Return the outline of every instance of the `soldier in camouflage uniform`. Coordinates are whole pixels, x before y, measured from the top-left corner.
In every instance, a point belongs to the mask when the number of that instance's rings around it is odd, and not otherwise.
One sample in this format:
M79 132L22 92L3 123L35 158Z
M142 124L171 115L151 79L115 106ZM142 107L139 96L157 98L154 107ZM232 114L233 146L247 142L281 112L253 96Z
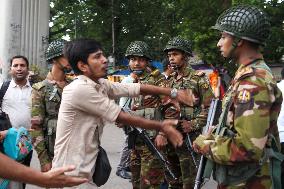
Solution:
M164 115L166 119L174 118L175 119L179 119L181 130L185 138L187 132L192 140L201 133L201 129L206 123L206 119L208 112L208 107L210 106L210 102L213 97L213 94L206 76L204 72L198 72L192 69L188 63L188 59L192 54L190 42L178 36L173 38L168 42L164 51L169 59L170 65L175 71L170 75L166 84L167 87L186 90L193 95L196 101L192 106L187 106L183 104L179 104L180 110L176 109L171 105L174 101L167 98L163 99L164 111ZM167 148L167 155L173 170L179 178L177 181L169 180L169 188L178 188L189 189L194 187L194 180L196 172L196 168L193 163L190 153L187 148L185 142L184 142L182 146L176 149L175 149L169 144ZM195 156L197 160L200 157Z
M263 45L269 34L270 25L264 12L255 6L235 6L227 10L218 18L216 23L213 27L221 32L221 37L217 45L220 49L222 55L227 58L240 65L223 100L222 111L217 129L210 130L205 134L199 136L194 143L194 149L207 157L214 164L213 177L218 183L218 188L246 188L254 189L258 188L267 189L272 187L271 179L275 178L274 176L270 177L269 170L269 162L274 163L276 159L282 159L278 155L279 142L277 126L277 117L279 112L282 99L270 69L265 63L259 47ZM266 154L270 157L271 147L273 147L274 154L274 158L267 160ZM273 168L273 172L279 175L277 171L277 166Z
M34 84L32 92L32 103L31 122L33 131L31 132L33 140L34 147L38 154L42 171L45 172L51 169L51 164L53 157L54 152L53 151L54 144L57 119L59 107L60 106L62 90L71 81L66 79L66 73L71 72L71 67L69 63L65 57L63 57L63 53L64 41L55 41L50 44L46 52L46 57L49 64L52 64L52 67L45 80Z
M151 153L140 137L133 136L129 136L130 143L135 143L131 145L133 145L133 149L131 153L130 163L130 167L132 174L132 183L134 189L159 189L160 185L164 179L164 172L161 164L157 158ZM133 83L138 83L145 84L156 85L160 86L163 81L164 81L164 77L157 69L153 70L150 68L150 64L151 58L148 45L144 42L140 41L133 41L128 47L125 55L129 60L129 67L131 71L131 76L133 80ZM155 120L161 120L159 109L160 109L161 100L159 96L148 95L144 96L140 95L139 97L133 98L131 104L131 108L134 114L148 119ZM157 131L153 130L147 130L147 133L152 140L154 142L158 143L167 141L163 136L158 135ZM134 135L131 132L130 135ZM131 139L136 138L133 140Z

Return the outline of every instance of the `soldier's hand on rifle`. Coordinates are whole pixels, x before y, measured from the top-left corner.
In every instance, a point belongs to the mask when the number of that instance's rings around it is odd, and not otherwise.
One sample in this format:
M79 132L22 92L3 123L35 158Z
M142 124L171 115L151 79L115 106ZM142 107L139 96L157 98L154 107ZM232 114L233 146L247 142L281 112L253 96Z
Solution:
M208 137L210 136L208 135L211 135L214 130L215 128L216 130L216 126L211 125L213 126L209 126L208 130L204 135Z
M169 140L173 145L174 147L181 146L183 142L183 138L180 132L177 131L174 127L178 124L178 120L174 120L168 119L162 122L163 126L161 131L166 134L166 135Z
M183 132L187 133L191 132L191 128L192 126L191 121L183 120L182 119L181 124Z
M213 134L212 136L212 133L208 133L207 131L207 134L203 134L198 136L193 143L193 147L194 151L196 151L198 153L204 154L208 154L210 150L210 144L211 142L215 142L215 138Z
M168 144L168 142L165 134L160 132L159 133L156 137L155 139L155 143L156 147L160 150Z

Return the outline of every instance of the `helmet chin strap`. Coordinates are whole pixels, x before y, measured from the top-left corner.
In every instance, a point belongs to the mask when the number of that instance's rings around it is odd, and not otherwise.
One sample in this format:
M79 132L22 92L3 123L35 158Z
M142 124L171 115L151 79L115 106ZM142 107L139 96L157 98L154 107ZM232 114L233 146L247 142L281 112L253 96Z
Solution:
M70 69L64 66L59 62L57 62L60 68L64 73L65 74L69 73L73 70L71 69Z
M141 75L143 72L143 70L133 70L131 71L137 75Z
M173 67L171 64L171 68L175 71L180 71L188 62L188 57L184 57L183 62L184 63L180 65L176 65L176 63Z
M128 66L131 73L133 73L139 76L140 75L145 71L143 70L132 70L130 66Z
M227 57L230 61L228 62L235 62L235 58L233 54L238 45L238 43L242 40L240 38L234 37L233 42L229 50L229 53Z

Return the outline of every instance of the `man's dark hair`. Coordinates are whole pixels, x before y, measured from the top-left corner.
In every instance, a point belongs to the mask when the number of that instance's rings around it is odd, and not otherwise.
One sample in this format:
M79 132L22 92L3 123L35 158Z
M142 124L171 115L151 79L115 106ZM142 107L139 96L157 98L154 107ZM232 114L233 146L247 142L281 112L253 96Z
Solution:
M75 74L82 74L82 73L77 66L78 62L81 61L85 64L87 64L87 60L90 54L93 53L97 52L97 51L102 49L101 46L101 44L97 41L93 39L76 39L76 40L69 42L68 42L65 44L63 52L65 57L67 58Z
M29 68L29 63L28 59L24 56L20 55L15 55L17 56L12 57L10 61L10 68L12 65L12 63L14 59L21 58L26 62L27 68Z
M282 78L280 79L284 79L284 66L281 71L281 76Z

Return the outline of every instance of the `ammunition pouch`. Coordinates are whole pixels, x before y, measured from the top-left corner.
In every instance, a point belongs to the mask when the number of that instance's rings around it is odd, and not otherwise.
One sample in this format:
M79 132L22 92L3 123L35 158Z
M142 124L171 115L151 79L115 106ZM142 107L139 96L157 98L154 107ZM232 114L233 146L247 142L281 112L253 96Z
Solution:
M272 139L272 143L271 147L266 147L264 150L263 156L258 162L254 163L240 163L233 165L221 165L210 160L207 159L204 172L203 177L209 179L213 169L213 179L217 181L220 185L236 185L245 182L255 175L261 169L263 165L269 163L270 171L270 175L272 182L272 188L275 189L281 188L281 163L284 159L284 155L280 153L276 146L276 141L273 135L270 134L268 137ZM233 137L233 132L229 129L222 128L220 133L229 136Z
M281 176L281 164L284 160L284 156L279 150L276 144L277 144L276 141L275 137L273 135L269 135L269 136L271 139L271 147L265 149L265 153L266 155L269 159L270 174L272 181L272 188L275 189L282 189L284 183L281 182L281 178L283 175Z
M222 165L214 162L210 160L207 160L206 163L204 173L204 178L205 178L209 179L212 171L213 169L213 179L217 181L219 183L217 184L226 185L236 185L245 182L255 175L260 170L263 163L267 161L267 158L265 154L264 154L263 158L258 162L251 162L237 163L233 165ZM231 138L233 138L235 135L234 131L233 131L227 127L221 127L218 133L219 133L220 136L227 136Z
M140 109L133 112L136 116L144 117L145 118L151 120L161 120L162 116L161 115L161 110L160 112L159 108L143 108L145 109ZM147 135L152 139L156 137L157 133L157 131L155 130L146 130Z
M47 150L49 155L52 157L54 156L54 148L55 144L56 132L57 119L48 119L50 120L46 121L44 134L44 138Z
M257 163L242 163L235 165L222 165L215 163L215 167L213 170L213 178L219 183L217 184L228 185L236 185L246 181L257 173L257 171L259 171L261 167L261 165Z

